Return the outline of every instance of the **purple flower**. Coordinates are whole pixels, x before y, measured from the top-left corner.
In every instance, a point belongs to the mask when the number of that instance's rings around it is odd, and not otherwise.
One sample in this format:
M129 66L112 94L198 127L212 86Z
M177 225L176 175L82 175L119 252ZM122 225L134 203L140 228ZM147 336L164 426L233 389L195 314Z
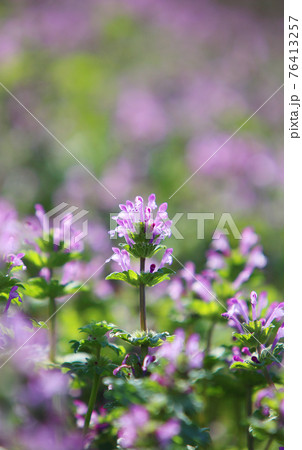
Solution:
M274 320L280 321L284 315L284 303L273 303L269 308L264 318L261 318L262 311L267 305L267 296L266 292L262 292L259 296L259 300L257 300L257 293L252 290L250 297L252 321L259 321L264 328L266 328L270 326ZM249 311L247 303L243 300L232 298L227 301L228 311L222 314L222 317L228 318L230 326L236 328L239 333L247 333L241 325L250 323ZM274 343L274 347L279 339L285 335L283 331L277 332L277 334Z
M183 329L180 328L175 331L175 337L173 341L171 342L166 341L158 348L157 355L166 359L171 363L174 365L176 365L178 357L181 353L183 351L185 339L185 333Z
M132 366L127 364L127 361L130 355L131 354L126 354L126 355L123 361L122 360L122 364L113 370L113 375L116 376L119 371L124 368L129 369L131 370L131 368L133 373L133 371Z
M120 428L118 432L119 444L124 448L133 448L137 440L140 429L148 422L149 418L149 414L147 410L143 406L137 405L132 405L127 413L126 413L119 418L119 424Z
M157 359L156 358L154 355L147 355L144 359L142 366L143 373L144 371L145 373L148 369L148 366Z
M114 253L111 257L105 261L108 262L111 260L112 260L118 263L122 269L122 271L126 271L130 269L130 256L128 252L124 249L120 250L119 248L115 247L112 248L112 249Z
M129 135L134 139L140 142L145 142L153 143L163 138L167 131L168 121L164 111L158 99L149 92L144 90L131 89L123 93L119 101L117 112L117 118L119 126L123 133Z
M26 267L23 262L22 259L25 255L24 253L20 253L16 254L11 253L6 255L5 259L10 265L9 270L10 270L15 267L21 267L21 270L25 270L26 268Z
M220 251L223 255L228 256L230 253L230 245L227 236L221 231L216 231L213 236L213 239L211 244L212 248L216 251Z
M258 236L251 227L246 227L242 232L242 238L240 242L240 250L243 255L247 255L249 251L258 241Z
M169 249L166 249L162 258L161 262L159 266L159 270L160 269L166 264L167 264L171 265L173 261L173 256L172 258L173 249L171 248L167 248Z
M179 434L180 430L180 424L179 420L175 418L171 418L164 424L159 427L156 431L156 436L158 440L162 446L166 446L173 437Z
M71 213L67 213L62 219L58 227L53 227L49 226L49 222L43 206L37 203L35 206L36 211L35 218L29 218L27 221L27 225L31 230L31 238L34 240L38 238L48 239L51 234L54 245L54 250L57 250L59 245L63 243L65 251L83 251L83 243L81 240L82 232L76 229L72 226L73 220L73 216ZM25 241L32 245L39 251L39 248L36 242L31 242L30 238ZM68 233L65 231L68 230Z
M49 284L51 277L51 272L49 268L45 267L41 269L39 273L40 277L44 278Z
M164 239L171 236L171 228L172 222L168 219L167 208L167 202L160 205L156 214L153 213L157 207L155 194L151 194L146 205L145 204L143 198L139 196L136 197L134 202L128 201L124 204L120 205L121 212L113 218L117 223L117 227L109 232L112 237L116 231L119 237L124 237L128 245L132 248L136 243L137 239L146 238L150 244L158 245Z
M202 351L200 349L200 339L198 334L194 333L187 339L186 348L185 352L188 358L188 365L190 369L200 369L202 366L204 355Z
M157 349L156 354L157 357L166 359L168 363L165 369L165 372L168 377L172 376L178 367L182 370L186 369L190 370L195 369L200 369L202 366L204 355L199 346L199 335L195 333L188 337L187 341L185 341L185 334L184 329L180 328L175 331L174 341L170 342L166 341Z
M22 301L22 300L18 292L18 286L13 286L10 291L8 299L5 307L4 312L5 313L7 312L10 306L12 300L17 298L21 303Z

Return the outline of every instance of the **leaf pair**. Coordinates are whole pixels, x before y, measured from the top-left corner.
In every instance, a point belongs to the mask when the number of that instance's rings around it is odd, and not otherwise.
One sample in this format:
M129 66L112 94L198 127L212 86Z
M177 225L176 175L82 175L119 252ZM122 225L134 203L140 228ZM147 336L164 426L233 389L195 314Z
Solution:
M152 273L150 272L144 272L141 274L139 274L130 269L126 271L120 272L114 272L107 276L105 280L119 280L124 281L133 286L139 287L137 286L144 285L150 287L154 286L165 280L170 280L170 275L174 273L173 269L166 268L162 268L157 271Z

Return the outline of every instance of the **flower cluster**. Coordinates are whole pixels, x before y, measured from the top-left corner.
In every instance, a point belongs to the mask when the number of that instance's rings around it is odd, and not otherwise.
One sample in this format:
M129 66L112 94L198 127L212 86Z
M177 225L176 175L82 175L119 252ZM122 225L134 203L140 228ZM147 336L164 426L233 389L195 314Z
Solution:
M165 367L164 376L153 373L150 378L166 385L172 382L173 375L176 371L185 372L195 369L200 369L203 363L204 355L200 348L200 339L199 335L195 333L190 335L186 341L185 337L185 332L181 327L175 331L175 339L171 342L166 341L160 346L156 352L156 357L164 359L166 363Z
M237 291L243 283L249 280L255 268L262 269L266 266L267 260L263 253L262 245L257 245L259 240L258 236L251 227L247 227L242 232L242 236L239 244L238 255L244 264L243 268L234 280L231 286ZM215 232L211 246L212 248L207 253L207 268L211 271L218 271L227 267L228 263L228 259L232 254L232 250L226 236L220 232Z
M268 306L267 292L261 292L259 296L259 300L257 300L257 293L253 290L250 296L251 314L252 318L250 321L248 304L243 300L235 298L229 299L227 303L229 308L227 312L222 314L222 317L227 318L231 327L235 328L238 332L243 334L246 333L246 329L251 322L258 321L263 328L268 328L274 320L280 321L284 314L284 303L275 302L270 305L266 313L265 317L261 318L262 311ZM283 327L281 327L282 331Z
M26 224L31 233L31 238L27 239L27 243L28 243L34 246L37 252L41 251L42 244L41 240L42 238L45 242L49 242L54 252L55 251L64 248L64 252L83 251L83 243L80 238L81 231L77 230L72 226L73 220L73 215L67 212L60 222L59 226L50 226L48 218L42 205L36 203L35 208L36 212L35 217L28 218ZM34 242L30 240L34 238Z
M130 201L120 205L120 213L112 218L117 222L117 227L109 232L111 238L117 233L119 237L123 237L127 245L123 245L124 249L113 248L114 254L111 259L118 262L124 271L130 268L130 254L138 258L149 258L161 248L160 243L167 237L171 237L171 229L172 221L168 219L167 208L167 203L163 203L158 207L158 211L154 213L157 208L155 194L151 194L146 205L143 198L139 196L136 197L134 202ZM172 260L172 249L167 249L159 268L160 268L166 263L171 264ZM156 267L152 267L149 271L153 272Z
M194 263L190 261L185 264L183 268L168 286L168 293L180 309L182 306L180 301L181 297L190 296L193 292L194 297L199 298L206 302L216 300L218 293L218 297L225 300L236 293L240 287L250 279L255 269L263 269L267 261L262 248L260 245L256 245L259 241L259 237L250 226L242 230L242 236L238 248L231 248L229 241L226 235L219 231L214 233L210 248L206 254L207 259L206 268L199 273L196 271Z

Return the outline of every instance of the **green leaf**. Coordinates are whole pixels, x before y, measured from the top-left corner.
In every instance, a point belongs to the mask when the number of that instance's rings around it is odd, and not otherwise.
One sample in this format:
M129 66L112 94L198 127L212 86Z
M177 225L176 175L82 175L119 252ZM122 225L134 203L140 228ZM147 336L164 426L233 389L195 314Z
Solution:
M8 274L4 274L0 273L0 291L5 293L9 293L12 287L15 286L24 287L17 278L13 278Z
M60 250L62 251L52 251L49 255L46 265L48 268L52 268L61 267L67 263L71 261L77 260L81 257L80 253L76 252L68 252L64 251Z
M170 279L170 275L175 273L172 269L164 267L155 272L152 273L148 272L142 273L140 276L140 282L145 285L151 287L165 280L169 280Z
M118 365L113 364L109 359L101 356L98 361L95 357L87 358L86 357L86 361L81 361L67 362L62 364L62 368L67 368L69 372L79 377L84 377L88 376L90 377L95 374L101 375L103 376L107 375L111 375L113 371Z
M62 285L57 279L52 279L49 283L42 277L36 277L28 280L26 284L25 283L26 295L27 295L36 299L45 299L50 297L53 298L59 298L67 295L72 294L77 292L81 286L81 284L77 282L73 282Z
M142 346L142 345L150 347L155 347L159 346L166 340L173 340L173 336L172 336L167 332L156 333L156 331L148 330L148 332L141 331L137 331L131 334L125 331L121 330L111 330L110 336L118 337L123 340L135 346Z
M217 319L222 320L221 315L221 309L222 309L218 302L213 299L213 301L207 302L200 300L196 300L195 298L188 306L188 308L192 313L200 315L202 317L204 317L212 319Z
M250 349L259 347L261 345L265 345L270 338L272 333L275 335L274 325L267 327L263 327L260 321L252 321L247 324L245 322L242 326L246 334L234 333L233 334L242 344Z
M176 273L171 269L167 268L163 268L153 273L146 272L139 274L130 269L131 270L120 272L116 272L112 273L106 277L106 280L119 280L124 281L133 286L137 287L142 284L151 287L165 280L170 279L171 274Z
M48 329L48 328L47 324L43 321L39 321L33 318L30 319L32 323L35 328L39 328Z
M230 369L237 369L254 370L259 370L260 366L259 364L255 363L252 361L248 360L243 362L237 361L233 362L231 366L230 365Z
M27 250L24 257L22 258L26 266L31 272L34 271L39 271L44 267L46 266L47 262L47 258L41 254L33 250Z
M44 299L48 297L49 297L49 286L47 282L44 278L40 277L35 277L37 278L32 278L27 281L24 286L25 286L25 294L29 296L36 299Z
M116 330L121 331L114 325L103 321L101 322L93 322L85 326L80 328L80 332L87 334L86 338L79 341L75 340L70 341L70 342L75 353L80 352L84 352L92 354L95 354L97 349L107 347L114 351L119 355L124 354L125 350L123 346L119 346L113 343L108 341L106 334L109 331Z
M140 277L137 273L132 270L127 270L129 271L118 272L114 272L107 276L105 280L119 280L124 281L131 285L136 287L140 285Z

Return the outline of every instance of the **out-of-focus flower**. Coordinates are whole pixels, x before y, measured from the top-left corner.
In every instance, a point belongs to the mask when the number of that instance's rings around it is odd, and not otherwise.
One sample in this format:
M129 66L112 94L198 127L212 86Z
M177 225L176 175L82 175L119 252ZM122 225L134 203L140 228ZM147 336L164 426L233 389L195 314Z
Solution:
M146 408L140 405L131 405L128 412L123 415L119 419L119 425L120 427L118 431L119 444L124 448L133 448L137 440L140 430L148 423L149 419L149 414Z
M196 333L189 336L185 343L185 333L183 329L180 328L175 331L175 339L171 342L166 341L160 346L156 352L156 356L159 358L164 358L168 363L165 370L166 375L169 377L179 368L181 371L185 370L200 369L202 366L204 355L199 346L199 337ZM151 378L154 377L152 373Z
M262 389L257 393L255 403L255 407L260 410L260 411L264 416L268 416L273 415L275 420L277 417L278 423L278 427L283 426L284 414L284 393L283 389L276 389L275 386L269 386L269 387Z
M175 418L171 418L164 424L159 427L156 431L156 436L162 446L164 447L170 442L173 437L179 434L180 430L180 422L179 420Z
M123 93L119 101L117 108L117 118L120 129L134 139L140 141L146 141L150 143L154 143L164 137L167 131L168 125L168 121L163 109L155 97L147 91L131 89Z
M13 256L19 249L22 241L22 227L18 220L18 215L15 209L7 200L0 198L0 255L4 255L6 261L6 256L11 255Z
M10 253L5 256L5 261L10 264L9 270L11 270L13 268L19 267L21 271L22 270L26 270L26 267L23 262L22 259L25 255L24 253L20 253L16 254Z
M64 245L64 251L68 252L75 251L83 251L83 242L79 237L82 232L78 230L72 225L73 219L73 215L68 213L61 219L59 226L55 227L50 226L44 209L42 205L36 203L35 207L36 211L35 217L28 218L26 223L28 228L31 230L31 238L27 239L27 243L33 245L37 251L39 251L39 247L36 242L31 242L38 238L49 239L53 239L54 249L56 251L58 247L62 242ZM69 232L65 233L67 229ZM67 236L69 240L66 240Z

